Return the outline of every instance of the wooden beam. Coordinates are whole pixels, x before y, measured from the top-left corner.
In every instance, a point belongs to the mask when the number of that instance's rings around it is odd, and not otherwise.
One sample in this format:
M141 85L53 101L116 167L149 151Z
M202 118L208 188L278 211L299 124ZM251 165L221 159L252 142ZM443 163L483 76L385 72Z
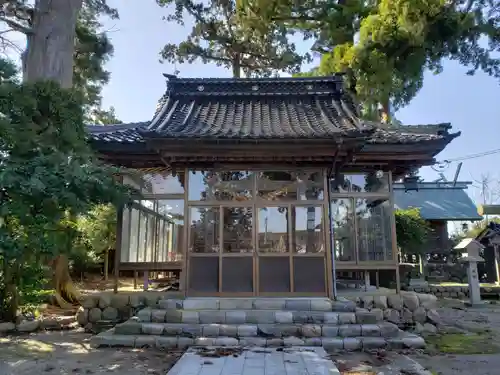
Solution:
M480 216L491 215L500 215L500 205L479 205L478 208L478 213Z

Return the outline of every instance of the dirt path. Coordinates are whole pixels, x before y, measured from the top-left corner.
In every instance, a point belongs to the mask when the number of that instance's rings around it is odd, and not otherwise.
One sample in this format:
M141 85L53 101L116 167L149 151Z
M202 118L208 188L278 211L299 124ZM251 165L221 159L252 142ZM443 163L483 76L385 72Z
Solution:
M180 356L181 352L166 353L150 349L145 350L137 349L120 349L112 348L99 349L91 348L88 344L89 335L82 332L49 332L24 336L0 338L0 375L34 375L45 374L49 375L76 374L101 374L140 375L146 374L153 375L164 375Z

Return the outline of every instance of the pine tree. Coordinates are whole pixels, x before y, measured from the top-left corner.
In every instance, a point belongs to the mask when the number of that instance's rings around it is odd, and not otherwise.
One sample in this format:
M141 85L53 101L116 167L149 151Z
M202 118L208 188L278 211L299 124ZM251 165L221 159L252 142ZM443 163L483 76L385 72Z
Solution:
M447 59L454 60L469 68L468 75L480 70L495 78L500 78L500 59L498 55L500 48L500 9L495 2L488 0L459 0L453 1L431 0L309 0L298 2L291 0L240 0L240 21L248 27L265 29L269 23L279 23L291 32L301 32L305 37L314 39L314 48L322 55L321 62L314 72L323 75L329 75L336 72L347 72L348 86L353 87L367 111L375 111L380 105L386 115L409 103L422 88L424 72L429 70L437 74L443 70L443 61Z
M243 27L239 19L235 1L229 0L212 0L208 2L192 0L156 0L160 6L167 6L174 5L176 11L166 19L184 25L186 13L194 20L194 25L186 40L177 45L171 43L166 45L160 53L163 60L172 63L192 63L198 60L204 63L213 63L231 70L233 77L240 77L242 73L246 76L268 76L282 72L293 73L299 71L302 62L308 59L308 56L301 56L296 52L294 44L288 41L286 29L277 24L271 23L264 29L255 29Z

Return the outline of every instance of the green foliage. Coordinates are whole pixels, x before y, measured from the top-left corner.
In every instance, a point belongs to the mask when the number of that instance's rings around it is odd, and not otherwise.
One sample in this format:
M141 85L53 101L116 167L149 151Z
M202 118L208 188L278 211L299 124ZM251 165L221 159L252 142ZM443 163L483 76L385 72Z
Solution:
M459 0L453 1L435 0L308 0L297 2L290 0L240 0L244 23L260 29L270 22L277 22L288 27L289 32L301 32L306 39L311 38L315 41L314 47L322 56L321 62L314 72L321 75L329 75L335 72L346 72L350 87L354 87L362 103L371 110L380 103L386 107L389 103L394 111L410 102L423 86L424 71L429 70L437 74L442 71L444 59L454 60L469 68L468 75L480 70L496 78L500 78L500 60L497 55L500 50L500 7L490 0Z
M474 222L472 226L468 229L466 233L460 236L460 238L474 238L478 236L489 224L491 222L500 223L500 218L498 217L494 217L487 220L481 220L483 221Z
M80 217L77 222L77 226L80 231L85 242L95 253L100 254L115 247L116 239L117 214L115 206L107 204L109 205L97 205L85 215Z
M101 125L111 125L120 124L123 122L117 118L114 107L110 107L109 110L104 110L99 108L92 110L91 117L91 122L92 124Z
M79 15L76 27L76 42L74 54L74 63L73 86L82 93L85 106L85 121L99 124L106 124L106 120L115 118L114 109L104 110L101 107L102 96L101 94L103 86L109 82L110 78L110 73L105 69L105 65L113 55L114 51L113 46L106 33L101 31L102 25L99 18L104 15L114 19L118 18L118 14L117 10L108 6L104 0L89 0L84 3Z
M296 52L294 44L288 41L286 28L272 22L259 29L244 26L239 18L235 1L219 0L202 1L190 0L156 0L160 6L173 6L175 11L166 19L184 25L184 17L186 13L194 19L194 25L186 40L178 44L166 44L161 53L162 60L172 63L192 63L198 60L204 63L211 63L231 69L234 77L239 77L242 71L247 76L268 76L283 71L294 73L298 72L302 63L309 56L301 56Z
M409 208L411 209L401 210L399 209L395 211L396 232L398 247L400 247L405 254L420 254L426 251L425 246L426 242L431 230L426 221L421 216L418 208Z
M131 194L128 188L117 182L114 176L120 170L99 164L87 144L82 106L82 98L79 92L61 89L54 82L19 83L12 74L15 70L10 63L2 61L0 70L4 75L0 79L0 163L2 167L0 172L0 270L3 279L0 288L0 299L14 310L19 302L18 288L29 269L26 265L41 265L62 252L69 252L78 231L72 218L89 211L97 204L123 205L130 200ZM2 310L0 315L12 319L16 312Z

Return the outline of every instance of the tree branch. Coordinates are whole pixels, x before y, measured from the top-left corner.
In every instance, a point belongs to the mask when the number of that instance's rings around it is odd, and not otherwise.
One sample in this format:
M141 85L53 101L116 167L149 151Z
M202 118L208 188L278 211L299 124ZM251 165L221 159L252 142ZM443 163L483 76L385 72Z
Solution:
M9 26L16 31L29 35L33 34L33 30L32 29L21 24L16 21L15 21L4 16L0 16L0 21L4 22Z

